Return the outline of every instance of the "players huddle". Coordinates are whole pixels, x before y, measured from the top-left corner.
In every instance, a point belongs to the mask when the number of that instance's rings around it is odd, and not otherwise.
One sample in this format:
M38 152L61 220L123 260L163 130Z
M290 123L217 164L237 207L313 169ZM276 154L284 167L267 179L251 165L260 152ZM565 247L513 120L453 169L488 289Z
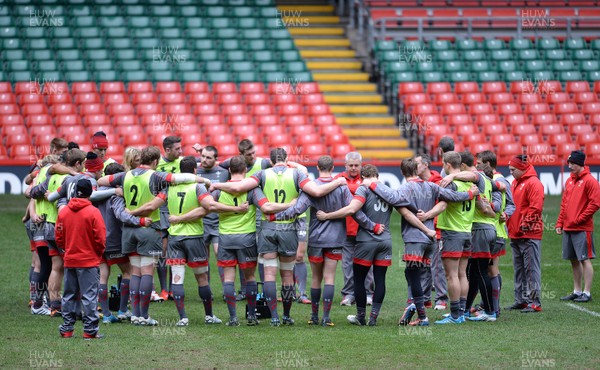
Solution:
M239 326L236 300L247 299L246 323L250 326L259 325L256 310L258 287L256 273L258 264L271 326L294 325L291 308L296 296L294 266L303 259L302 236L307 231L298 220L307 210L310 214L307 255L313 272L309 300L301 290L302 300L312 302L310 325L334 326L330 314L335 292L334 284L338 261L344 261L343 305L356 304L356 315L347 316L350 324L375 326L386 294L386 272L392 261L391 214L395 208L402 216L403 257L410 300L398 324L416 326L430 325L425 308L431 306L432 279L436 290L436 309L445 309L449 300L450 311L435 324L461 324L466 320L495 322L500 315L499 300L501 285L497 259L505 253L506 241L510 235L515 271L515 302L510 308L530 312L540 311L542 210L544 190L526 156L515 156L508 165L515 178L512 185L496 171L496 155L488 150L474 155L441 145L444 178L428 168L431 161L426 154L402 161L401 170L407 182L394 190L380 182L377 167L362 164L360 154L353 152L346 155L346 172L332 178L333 160L326 155L317 160L318 178L310 181L304 166L288 161L284 148L272 148L269 159L258 158L252 142L244 139L239 145L240 155L217 164L216 147L194 148L202 154L200 167L195 156L181 157L181 138L169 136L163 142L164 156L157 147L126 149L123 166L105 157L108 139L102 131L92 137L92 153L70 148L63 139L52 140L52 153L41 161L26 181L32 184L25 194L30 197L24 222L31 241L30 300L32 314L62 316L61 337L72 338L76 318L82 315L85 339L100 338L98 304L102 310L104 323L126 321L143 326L159 325L149 314L155 265L159 266L160 295L174 299L179 316L178 326L187 326L190 321L186 313L184 282L186 264L193 271L204 308L206 325L223 323L212 311L213 294L209 282L209 252L214 248L229 315L227 326ZM595 257L591 240L591 217L600 206L598 182L585 177L589 202L577 201L578 207L584 207L585 230L579 231L569 204L562 203L557 232L565 234L563 257L572 260L575 287L574 294L562 298L584 302L591 299L590 259ZM112 264L117 264L123 275L118 313L109 311L107 283ZM569 197L577 191L572 183L585 174L584 153L574 152L569 160L576 173L567 187ZM280 294L283 310L279 315L276 280L278 271L282 282ZM235 281L237 267L242 279L242 291L236 294ZM60 290L64 275L64 292L61 301ZM473 305L479 292L482 303ZM165 281L170 266L170 285ZM365 306L373 305L368 317Z

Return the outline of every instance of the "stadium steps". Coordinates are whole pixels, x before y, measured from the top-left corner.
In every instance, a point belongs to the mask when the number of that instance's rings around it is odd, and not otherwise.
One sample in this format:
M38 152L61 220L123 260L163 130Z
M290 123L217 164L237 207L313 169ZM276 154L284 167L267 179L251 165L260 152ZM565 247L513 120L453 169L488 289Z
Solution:
M278 11L293 15L286 23L295 24L309 24L305 27L292 27L288 28L302 57L325 96L325 100L330 106L332 112L355 148L367 159L398 160L414 155L406 140L401 138L400 132L395 126L395 122L377 89L376 85L369 82L370 75L364 71L363 66L345 33L344 20L334 16L334 8L326 5L317 6L315 0L309 5L278 5Z

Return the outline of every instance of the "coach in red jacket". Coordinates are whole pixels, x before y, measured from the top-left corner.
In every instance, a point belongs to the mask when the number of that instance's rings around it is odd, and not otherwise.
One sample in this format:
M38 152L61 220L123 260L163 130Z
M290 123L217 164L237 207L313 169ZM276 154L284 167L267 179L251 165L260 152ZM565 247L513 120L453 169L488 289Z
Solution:
M56 242L59 247L65 250L64 259L64 292L62 300L62 314L64 322L59 328L61 336L65 338L72 338L76 316L76 300L80 293L83 310L84 339L103 338L98 333L99 314L97 308L98 303L99 267L105 249L106 235L106 229L100 211L92 205L89 199L92 192L92 183L87 179L80 179L76 186L76 197L71 199L66 207L59 212L56 224Z
M595 257L595 253L592 236L593 228L593 215L600 207L600 187L598 181L590 174L589 167L585 167L585 154L581 151L572 151L567 161L571 174L565 185L560 211L556 225L556 232L563 235L562 250L562 258L571 261L573 271L574 287L574 292L560 299L563 300L572 300L576 302L589 302L591 298L591 289L593 277L593 267L591 261ZM583 291L581 290L583 277Z
M542 211L544 202L544 188L538 177L534 167L528 162L525 154L512 157L509 163L509 169L514 178L511 187L516 212L507 220L508 233L513 254L515 303L506 309L519 309L523 312L537 312L541 311L540 293L541 289L541 242L543 231Z

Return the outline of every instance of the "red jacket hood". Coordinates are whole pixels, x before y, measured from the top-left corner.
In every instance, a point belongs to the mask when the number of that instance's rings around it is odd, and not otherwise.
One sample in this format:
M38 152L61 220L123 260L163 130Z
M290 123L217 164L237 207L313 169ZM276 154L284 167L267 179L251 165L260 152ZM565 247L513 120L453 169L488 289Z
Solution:
M438 184L443 178L441 177L440 173L434 170L430 170L431 174L431 177L427 180L430 182Z
M588 166L585 166L583 170L579 174L573 173L570 174L571 179L575 182L586 175L591 175L590 170Z
M73 212L77 212L84 208L88 206L92 206L92 204L89 199L85 198L73 198L69 201L68 206Z
M519 182L524 181L529 178L532 177L537 177L537 173L533 165L531 165L525 172L521 177L521 178L517 180Z

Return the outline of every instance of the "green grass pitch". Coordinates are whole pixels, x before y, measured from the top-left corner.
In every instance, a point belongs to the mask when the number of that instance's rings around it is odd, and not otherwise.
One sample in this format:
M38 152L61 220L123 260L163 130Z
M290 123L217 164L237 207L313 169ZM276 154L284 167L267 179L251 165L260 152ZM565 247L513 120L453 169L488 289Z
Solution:
M266 321L257 327L208 326L203 323L203 310L190 270L186 278L186 307L191 325L182 329L175 327L178 317L174 302L151 303L150 314L162 324L157 327L137 327L123 323L100 326L107 338L97 341L83 341L81 321L76 324L76 339L69 340L61 339L58 332L59 318L31 316L27 307L30 255L27 238L21 220L25 204L24 197L0 196L0 222L4 230L0 248L0 310L2 341L0 348L1 366L9 368L43 367L144 368L276 368L299 367L336 368L393 368L408 367L449 368L516 368L525 367L600 368L600 300L578 305L589 311L584 312L558 300L572 289L571 264L562 260L560 238L553 231L560 201L560 197L547 197L543 214L546 230L542 244L542 300L543 312L534 314L503 311L500 320L494 323L469 323L459 326L431 326L427 328L408 328L396 326L406 298L406 284L399 257L402 246L399 229L399 216L394 216L392 229L395 253L394 262L387 275L387 293L377 327L357 327L346 323L346 315L355 313L355 307L340 307L340 291L342 283L341 265L336 280L336 295L332 310L333 328L311 327L306 324L310 314L310 305L294 304L291 311L297 326L273 328ZM510 251L500 260L503 283L501 306L511 305L513 296L513 272ZM226 304L221 299L222 288L211 256L215 315L224 320L228 317ZM600 283L597 277L591 292L600 298ZM428 310L429 320L439 319L441 312ZM117 270L114 266L109 286L116 283ZM244 302L239 302L238 312L244 312Z

